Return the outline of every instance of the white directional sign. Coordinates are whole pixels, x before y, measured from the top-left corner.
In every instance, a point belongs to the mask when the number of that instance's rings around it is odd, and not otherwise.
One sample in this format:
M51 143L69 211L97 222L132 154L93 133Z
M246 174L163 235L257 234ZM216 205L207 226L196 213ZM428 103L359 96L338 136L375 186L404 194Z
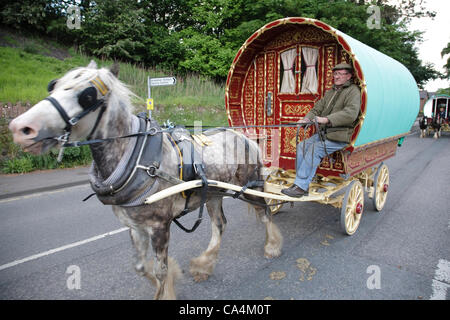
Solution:
M151 78L150 80L150 84L152 87L155 86L160 86L175 85L176 83L176 78L174 77L166 77L164 78Z

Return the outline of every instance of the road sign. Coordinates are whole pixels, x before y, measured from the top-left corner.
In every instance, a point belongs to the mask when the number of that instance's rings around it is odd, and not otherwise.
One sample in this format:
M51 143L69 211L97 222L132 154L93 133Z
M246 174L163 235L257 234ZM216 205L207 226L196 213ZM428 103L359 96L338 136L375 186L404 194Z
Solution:
M152 87L155 86L160 86L175 85L176 83L176 78L174 77L166 77L164 78L151 78L150 80L150 84Z
M176 78L174 77L153 78L152 77L151 79L148 75L148 91L147 108L149 115L150 120L152 111L154 108L154 102L152 98L151 97L151 87L160 86L176 85Z
M147 100L147 110L153 110L154 108L153 99L149 98Z

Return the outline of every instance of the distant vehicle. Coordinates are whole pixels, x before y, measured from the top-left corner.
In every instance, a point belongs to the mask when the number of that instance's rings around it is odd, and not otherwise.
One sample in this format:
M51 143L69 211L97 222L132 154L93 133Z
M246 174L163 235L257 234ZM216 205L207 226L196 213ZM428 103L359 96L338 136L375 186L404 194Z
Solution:
M420 122L421 133L421 137L427 136L432 132L434 132L434 138L439 138L442 131L450 132L450 124L449 126L450 118L450 96L443 94L438 94L433 96L428 100L424 106L424 115Z

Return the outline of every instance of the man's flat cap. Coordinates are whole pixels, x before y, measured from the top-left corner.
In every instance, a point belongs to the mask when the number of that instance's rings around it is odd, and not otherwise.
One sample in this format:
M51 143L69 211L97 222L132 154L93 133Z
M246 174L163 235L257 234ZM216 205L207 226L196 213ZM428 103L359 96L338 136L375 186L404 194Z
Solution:
M340 70L344 69L351 70L353 69L352 66L346 63L341 63L337 65L331 70L335 71L336 70Z

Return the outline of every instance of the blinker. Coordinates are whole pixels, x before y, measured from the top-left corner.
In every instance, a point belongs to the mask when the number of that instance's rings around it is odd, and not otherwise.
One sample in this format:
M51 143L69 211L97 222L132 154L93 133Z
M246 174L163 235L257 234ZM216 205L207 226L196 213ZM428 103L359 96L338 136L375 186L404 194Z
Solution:
M54 79L52 80L48 83L47 90L50 94L51 90L52 92L55 86L57 81L57 80L58 79Z
M92 106L97 103L97 90L93 87L92 86L83 90L78 96L78 102L80 106L84 109L86 109Z

